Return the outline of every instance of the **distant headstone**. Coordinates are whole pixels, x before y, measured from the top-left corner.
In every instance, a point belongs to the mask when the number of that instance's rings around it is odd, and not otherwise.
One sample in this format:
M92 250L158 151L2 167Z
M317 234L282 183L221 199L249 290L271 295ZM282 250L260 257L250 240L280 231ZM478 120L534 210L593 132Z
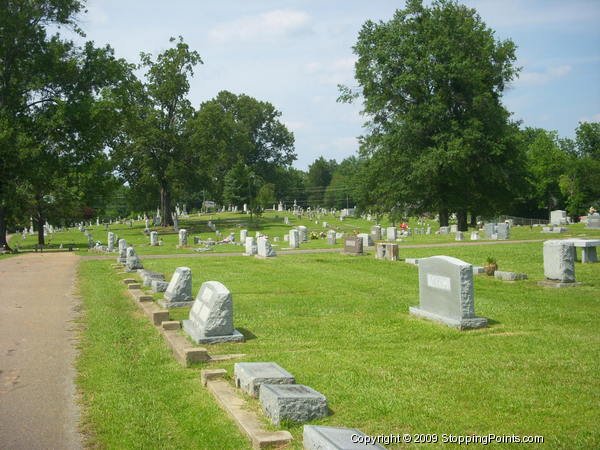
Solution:
M455 235L455 240L458 241L463 241L464 239L464 235L462 231L457 231Z
M496 234L496 224L494 223L486 223L484 226L484 235L486 240L492 240Z
M264 413L269 417L274 425L279 426L282 420L286 420L300 423L324 417L328 414L328 409L326 397L308 386L293 384L261 384L259 392L260 403Z
M480 236L478 232L477 231L473 231L470 236L470 240L480 240Z
M506 223L499 223L497 226L496 231L498 241L499 240L506 240L510 239L510 228L508 224Z
M444 235L449 233L449 227L445 226L439 228L439 235L444 234Z
M148 270L143 270L139 273L143 281L143 285L147 287L151 287L152 286L152 282L153 280L164 281L165 277L164 278L164 274L161 273Z
M375 255L376 259L386 259L392 261L398 261L398 245L391 243L376 243L376 253Z
M587 215L587 224L586 228L589 229L600 229L600 215L597 214Z
M431 235L431 231L432 231L430 226L428 226L425 234L427 235Z
M452 225L451 224L449 232L450 231L452 233L456 233L458 230L457 225Z
M560 210L555 210L550 212L550 225L566 225L567 223L567 215L566 211Z
M157 246L159 245L158 238L158 232L154 231L153 230L150 234L150 245L153 246Z
M199 344L229 342L240 342L244 341L244 336L233 327L233 304L231 292L222 284L216 281L210 281L203 283L190 311L188 320L183 320L183 330L193 341Z
M385 447L371 441L370 437L356 429L326 426L308 425L304 425L303 434L303 446L305 450L385 450Z
M165 292L163 299L159 300L160 305L166 308L172 308L189 306L193 304L192 289L192 272L190 268L186 267L177 267L173 275Z
M288 234L289 234L288 243L289 241L289 247L293 249L299 248L300 244L299 239L300 241L300 234L298 230L296 229L291 229Z
M186 229L180 229L178 234L179 238L179 246L182 247L186 247L188 244L188 234Z
M418 259L420 302L419 307L410 307L410 314L445 324L458 329L481 328L487 326L487 319L475 316L473 281L473 270L472 265L458 259L447 256L433 256L433 257Z
M118 244L118 249L119 255L116 260L118 263L125 264L127 259L127 242L123 239L119 239Z
M108 241L107 245L108 247L108 251L110 252L114 251L115 243L115 236L113 232L108 232Z
M276 257L276 252L272 247L270 242L266 237L262 237L257 240L257 252L256 257L261 258Z
M344 253L352 255L363 255L363 239L357 236L346 236L344 239Z
M295 377L274 362L245 362L234 364L234 377L235 385L247 394L253 397L258 397L261 384L295 384Z
M244 255L246 256L250 256L258 254L257 253L257 246L256 241L254 237L248 236L250 237L246 237L245 244L245 251Z
M337 241L336 238L336 231L334 230L329 230L327 233L327 241L329 245L335 245Z
M289 219L286 215L284 218L284 223L285 225L289 225Z
M308 230L306 226L298 226L299 236L299 237L301 243L308 242Z
M363 239L363 248L371 246L375 245L374 244L371 234L365 233L361 233L357 236L362 239Z
M248 231L245 229L241 229L240 232L240 242L245 243Z
M374 241L381 240L381 226L377 225L376 225L372 227L371 228L371 233L370 233L373 240Z
M387 240L390 241L396 241L397 237L397 227L388 227L387 230Z

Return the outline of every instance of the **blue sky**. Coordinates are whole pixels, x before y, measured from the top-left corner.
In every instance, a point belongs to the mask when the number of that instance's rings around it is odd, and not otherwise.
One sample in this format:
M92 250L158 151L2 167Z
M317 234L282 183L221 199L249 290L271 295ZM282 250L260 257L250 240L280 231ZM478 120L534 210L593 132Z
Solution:
M190 99L196 108L222 90L246 94L272 103L283 113L282 119L295 134L298 159L293 166L304 170L318 156L340 160L357 152L357 137L362 133L360 105L336 104L338 83L357 86L353 79L354 56L351 49L365 20L389 20L395 10L404 6L404 1L373 0L369 1L339 0L271 1L118 0L92 0L87 3L88 13L81 16L80 26L97 45L111 44L118 56L138 63L140 51L157 54L169 46L169 37L181 35L187 43L201 55L205 65L197 67L191 86ZM504 102L515 118L523 121L525 125L557 130L562 137L572 137L579 121L600 121L600 0L595 0L471 0L462 2L475 8L500 39L511 38L517 45L518 65L523 68L520 77L505 94Z

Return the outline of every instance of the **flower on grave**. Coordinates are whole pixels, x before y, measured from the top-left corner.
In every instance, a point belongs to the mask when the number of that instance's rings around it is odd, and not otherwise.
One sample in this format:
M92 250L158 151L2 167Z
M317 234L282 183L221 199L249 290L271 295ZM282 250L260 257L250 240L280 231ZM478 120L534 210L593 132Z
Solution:
M589 213L591 214L595 214L597 211L592 205L589 209Z

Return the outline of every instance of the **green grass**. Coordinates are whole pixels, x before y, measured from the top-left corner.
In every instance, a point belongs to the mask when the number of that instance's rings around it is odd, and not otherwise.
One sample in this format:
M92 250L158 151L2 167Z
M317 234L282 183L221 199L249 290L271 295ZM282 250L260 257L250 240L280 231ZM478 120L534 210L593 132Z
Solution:
M267 260L240 257L164 260L144 258L145 267L170 275L176 266L189 266L193 269L195 294L203 281L216 280L226 285L234 295L235 326L250 338L243 344L218 344L209 348L212 353L247 353L246 361L275 361L296 376L298 383L306 384L327 396L333 414L314 423L358 428L368 434L411 433L496 434L543 435L550 448L591 448L600 446L600 379L600 341L598 331L600 311L600 264L577 265L577 278L584 286L560 290L546 289L535 285L542 277L542 243L401 250L402 256L420 257L442 253L481 265L490 254L497 258L500 269L526 272L531 280L513 283L502 282L483 275L475 278L476 313L491 320L488 329L461 332L408 315L408 307L418 304L417 268L406 263L375 260L372 256L354 257L337 254L287 255ZM300 448L302 426L288 426L296 439L293 448ZM172 319L186 319L187 309L172 311ZM233 361L218 364L232 373Z
M353 218L340 221L331 216L323 216L316 225L315 220L299 219L289 213L280 213L268 212L254 223L249 223L249 216L235 213L223 213L211 215L195 216L180 221L180 227L188 229L188 241L191 248L177 249L178 235L172 228L153 227L164 242L164 246L154 247L149 246L149 237L143 234L144 222L135 221L133 228L123 224L110 225L109 229L135 247L138 254L142 256L156 254L191 254L198 245L193 245L193 236L200 236L203 240L209 238L218 239L215 233L208 228L207 223L211 219L225 238L233 231L238 240L241 228L246 228L253 237L257 230L271 238L278 237L282 240L273 244L278 245L280 249L286 248L287 244L282 238L294 226L303 225L308 227L309 231L322 232L332 227L343 233L368 232L375 222ZM514 227L511 231L511 239L547 239L577 237L600 237L600 230L586 230L584 224L568 225L568 232L560 235L542 234L540 227ZM88 254L86 236L75 228L70 231L60 232L48 237L47 242L54 246L72 243L79 247L81 256ZM454 241L454 234L438 235L412 235L399 245L448 243ZM343 242L339 240L336 246L328 245L326 239L317 239L301 245L302 249L341 247ZM31 250L37 242L37 236L28 236L24 241L17 235L12 242L18 242L21 250ZM107 231L104 226L90 228L94 241L107 242ZM243 252L242 247L229 244L221 244L213 247L213 252ZM432 221L427 221L434 231L440 227ZM283 221L284 214L290 218L290 225L285 225ZM416 219L411 219L410 223L411 227L418 227ZM329 228L322 228L322 221L328 221ZM382 226L388 226L387 219L382 222ZM468 232L465 238L469 238Z
M77 362L78 375L77 384L82 393L84 429L88 438L88 446L95 448L162 448L235 449L248 448L248 442L200 384L197 371L182 368L173 358L157 332L124 294L124 286L117 283L114 272L104 261L87 261L80 265L80 293L83 298L84 318L82 324L81 354Z

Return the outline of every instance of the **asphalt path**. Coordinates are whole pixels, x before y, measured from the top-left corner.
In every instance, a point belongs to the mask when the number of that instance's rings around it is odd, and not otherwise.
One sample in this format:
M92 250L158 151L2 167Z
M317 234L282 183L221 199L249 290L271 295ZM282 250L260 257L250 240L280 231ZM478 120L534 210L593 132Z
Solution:
M8 258L0 259L0 449L82 449L82 439L77 430L79 413L76 403L74 380L75 375L74 360L76 355L75 342L76 336L73 320L77 315L78 302L73 293L78 256L69 252L47 253L41 254L25 254Z

